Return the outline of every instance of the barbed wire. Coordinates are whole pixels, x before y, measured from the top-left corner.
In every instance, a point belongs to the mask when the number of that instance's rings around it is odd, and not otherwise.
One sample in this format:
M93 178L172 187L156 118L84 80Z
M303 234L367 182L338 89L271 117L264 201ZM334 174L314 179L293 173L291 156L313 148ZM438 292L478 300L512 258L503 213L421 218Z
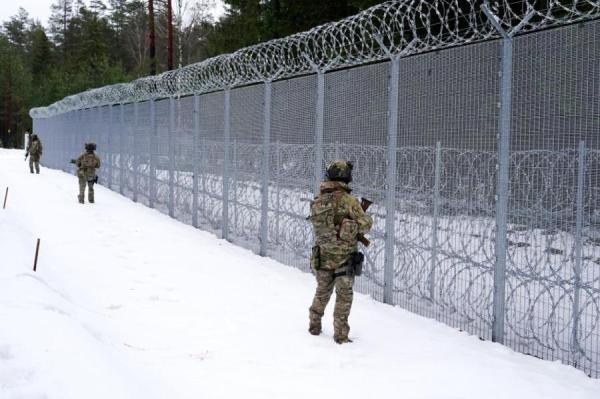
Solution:
M31 118L44 118L75 110L99 106L210 92L254 83L287 78L308 73L321 72L404 56L497 38L499 34L482 10L486 3L505 31L522 24L521 33L583 21L600 17L600 1L596 0L448 0L399 0L385 2L348 18L316 27L308 31L241 49L231 54L225 54L158 75L144 77L129 83L121 83L93 89L67 97L47 107L35 108L30 111Z

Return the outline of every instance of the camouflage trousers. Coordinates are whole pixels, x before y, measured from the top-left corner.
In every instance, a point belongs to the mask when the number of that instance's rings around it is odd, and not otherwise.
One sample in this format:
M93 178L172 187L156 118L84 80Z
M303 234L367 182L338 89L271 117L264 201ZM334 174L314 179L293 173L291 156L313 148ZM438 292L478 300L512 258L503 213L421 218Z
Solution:
M350 329L348 321L353 299L353 289L354 277L346 276L340 276L334 279L334 272L329 270L318 270L316 273L317 286L314 298L309 311L310 326L309 331L314 334L321 332L321 319L335 287L336 295L336 299L334 311L334 338L336 341L342 339L347 339Z
M79 183L79 193L78 198L80 203L84 203L86 183L88 187L88 201L92 203L94 202L94 182L92 181L87 181L85 177L78 177Z
M40 170L39 162L39 158L35 158L32 156L30 156L29 159L29 163L30 173L34 173L34 167L36 173L39 174Z

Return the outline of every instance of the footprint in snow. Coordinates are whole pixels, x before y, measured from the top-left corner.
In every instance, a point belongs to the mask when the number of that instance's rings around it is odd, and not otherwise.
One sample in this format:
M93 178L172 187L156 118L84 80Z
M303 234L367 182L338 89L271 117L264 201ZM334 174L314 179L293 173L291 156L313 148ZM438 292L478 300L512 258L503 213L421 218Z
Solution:
M149 300L153 301L168 302L175 303L180 302L177 300L165 298L162 298L157 295L153 295L149 297Z
M13 359L14 356L12 354L9 346L5 345L1 345L3 346L0 346L0 360L8 360Z
M210 355L209 351L203 351L203 352L190 354L188 355L191 359L203 361L210 357L208 356Z

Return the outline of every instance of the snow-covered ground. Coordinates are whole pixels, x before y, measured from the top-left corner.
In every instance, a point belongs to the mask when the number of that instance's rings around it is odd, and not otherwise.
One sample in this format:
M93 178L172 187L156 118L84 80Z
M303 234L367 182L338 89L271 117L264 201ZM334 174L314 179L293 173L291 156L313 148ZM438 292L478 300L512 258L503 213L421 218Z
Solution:
M95 205L76 203L77 179L64 173L43 168L40 175L30 175L22 151L0 150L0 203L6 186L10 187L6 210L0 210L0 398L103 398L353 398L378 397L427 398L600 398L600 380L593 380L571 367L516 353L501 345L483 341L436 322L377 302L357 293L350 321L352 344L337 346L332 339L332 309L328 309L322 336L314 337L307 333L307 311L315 286L312 276L256 255L129 200L102 187L97 187ZM36 240L42 238L37 273L31 271Z

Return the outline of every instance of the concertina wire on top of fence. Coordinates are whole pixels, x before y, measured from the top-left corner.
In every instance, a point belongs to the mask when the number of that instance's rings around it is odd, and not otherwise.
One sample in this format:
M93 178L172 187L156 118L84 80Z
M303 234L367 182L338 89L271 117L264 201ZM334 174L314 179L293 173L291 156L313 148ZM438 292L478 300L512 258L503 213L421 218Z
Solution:
M31 118L44 118L75 110L98 106L209 92L257 82L270 81L318 71L337 69L390 58L406 56L499 37L498 31L482 9L486 4L506 32L517 26L520 33L528 32L594 18L600 16L600 2L596 0L501 0L492 2L477 0L403 0L385 2L348 18L316 27L308 31L242 49L230 54L225 54L155 76L144 77L129 83L116 84L90 90L67 97L47 107L35 108L30 111Z

